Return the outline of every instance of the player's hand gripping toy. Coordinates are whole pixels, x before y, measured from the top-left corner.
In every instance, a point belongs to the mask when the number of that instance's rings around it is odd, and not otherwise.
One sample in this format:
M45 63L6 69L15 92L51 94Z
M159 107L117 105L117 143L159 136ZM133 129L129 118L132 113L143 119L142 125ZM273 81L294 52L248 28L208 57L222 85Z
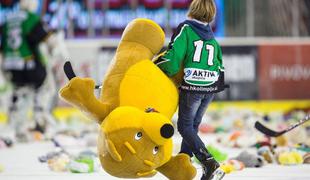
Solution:
M110 174L117 177L126 178L131 178L150 177L154 175L158 172L164 174L167 178L177 180L186 180L193 179L196 173L196 169L191 165L189 157L183 153L172 157L172 137L174 130L171 121L172 116L176 109L178 101L178 92L173 82L150 60L162 48L164 41L164 33L160 27L152 21L147 19L137 19L128 24L123 34L115 55L108 72L105 76L99 100L94 95L95 82L92 79L76 77L73 72L69 63L65 64L65 70L67 75L70 80L68 84L60 90L60 95L63 99L87 113L97 120L101 128L98 140L98 150L99 156L103 169Z

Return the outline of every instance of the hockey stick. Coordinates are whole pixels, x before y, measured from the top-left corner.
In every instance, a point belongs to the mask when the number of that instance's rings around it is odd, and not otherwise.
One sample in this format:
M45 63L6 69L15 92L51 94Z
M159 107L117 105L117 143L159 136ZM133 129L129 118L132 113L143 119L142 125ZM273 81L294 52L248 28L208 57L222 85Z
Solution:
M276 137L280 136L285 133L290 131L295 128L298 127L298 126L303 124L309 120L310 120L310 116L309 114L305 116L305 117L295 124L290 126L286 129L278 132L276 131L274 131L268 128L262 124L258 121L255 122L255 128L264 134L271 137Z
M76 74L74 72L70 61L66 61L64 65L64 71L68 79L70 80L75 77L76 77ZM102 87L101 85L97 85L96 84L95 89L101 89Z

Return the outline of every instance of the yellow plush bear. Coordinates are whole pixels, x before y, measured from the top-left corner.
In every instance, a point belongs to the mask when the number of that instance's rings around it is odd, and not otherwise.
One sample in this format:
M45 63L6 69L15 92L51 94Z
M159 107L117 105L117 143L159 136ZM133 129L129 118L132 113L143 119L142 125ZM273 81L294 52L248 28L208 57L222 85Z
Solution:
M126 27L108 72L105 77L99 100L94 95L95 82L92 79L75 77L71 79L67 85L60 90L60 96L66 101L92 116L101 126L98 141L98 150L99 156L103 169L108 173L114 176L124 178L132 178L149 177L153 176L158 172L162 173L168 178L174 180L189 180L194 178L196 174L196 169L192 166L189 156L182 154L172 156L172 137L174 129L171 122L172 115L175 113L178 101L178 92L173 82L150 60L159 52L163 45L165 37L163 31L157 24L150 20L146 19L135 19Z

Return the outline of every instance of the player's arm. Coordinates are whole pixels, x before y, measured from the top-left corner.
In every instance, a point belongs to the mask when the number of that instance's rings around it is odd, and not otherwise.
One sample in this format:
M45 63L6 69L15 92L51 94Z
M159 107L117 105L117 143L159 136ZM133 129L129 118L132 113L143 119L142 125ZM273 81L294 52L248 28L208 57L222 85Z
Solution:
M178 28L176 32L172 37L168 47L168 50L161 55L156 59L154 63L166 74L169 76L173 76L178 73L182 65L182 62L186 54L187 46L187 40L186 31L185 27L188 25L183 24L178 27Z
M52 36L52 32L45 29L43 23L41 21L37 21L37 23L33 26L32 31L28 34L28 38L29 42L36 44L38 44L42 42L46 41Z
M62 57L63 58L68 58L69 56L66 48L64 42L64 38L61 33L54 32L47 30L46 29L41 21L37 21L39 22L36 24L31 32L28 37L30 42L37 44L42 43L44 42L47 45L49 53L53 56L57 56L58 55Z

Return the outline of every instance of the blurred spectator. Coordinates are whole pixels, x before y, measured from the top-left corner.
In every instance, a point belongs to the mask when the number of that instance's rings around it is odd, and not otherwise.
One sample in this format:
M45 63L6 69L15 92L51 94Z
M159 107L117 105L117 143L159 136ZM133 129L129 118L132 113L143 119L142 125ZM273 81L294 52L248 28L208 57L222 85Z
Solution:
M51 96L56 89L53 89L53 85L46 81L47 77L47 62L40 49L39 46L41 42L46 42L50 52L56 53L58 47L63 47L59 43L57 37L44 28L39 16L33 13L37 10L38 0L21 0L20 5L20 10L13 13L7 14L5 22L1 28L1 53L3 57L2 68L6 75L8 81L10 81L13 85L13 93L10 104L9 113L9 124L15 131L16 137L19 140L26 140L28 127L27 120L29 107L33 107L33 118L34 118L37 130L44 132L47 123L53 123L49 110L45 103L50 101L42 97L47 94ZM44 89L44 84L48 84L48 89Z

